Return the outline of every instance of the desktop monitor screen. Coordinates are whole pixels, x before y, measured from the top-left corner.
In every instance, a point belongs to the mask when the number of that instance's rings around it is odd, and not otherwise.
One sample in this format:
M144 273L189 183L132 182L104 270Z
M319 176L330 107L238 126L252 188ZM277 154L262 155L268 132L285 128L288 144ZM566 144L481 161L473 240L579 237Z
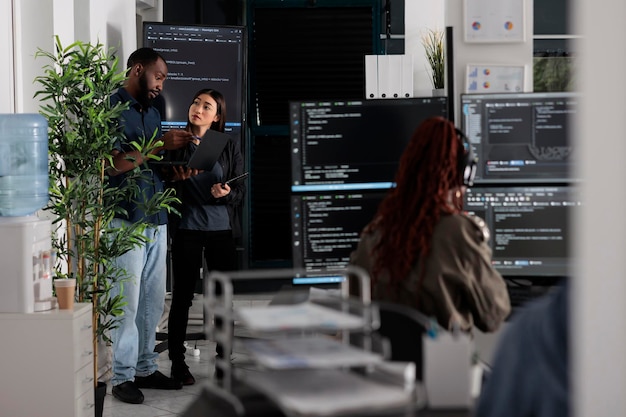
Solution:
M387 189L392 186L399 159L417 126L428 117L435 116L447 117L448 102L446 97L426 97L422 98L392 99L306 101L290 102L290 121L292 192L309 192L338 190Z
M302 268L311 273L306 279L294 279L293 284L330 284L339 282L341 277L324 274L324 270L341 269L348 264L350 254L356 247L362 229L374 216L380 202L385 194L384 190L376 191L356 191L317 193L293 193L291 197L293 264L294 268Z
M493 252L493 264L504 277L567 277L571 268L570 246L573 242L573 229L571 224L573 213L581 204L574 186L543 186L475 186L466 191L464 204L465 210L482 218L486 221L491 233L490 242Z
M577 113L580 102L580 94L571 92L543 93L473 94L461 94L461 125L474 149L479 161L476 179L478 183L496 182L541 183L552 183L567 182L573 173L572 166L577 156L572 142L573 120Z
M244 86L246 69L245 64L245 32L243 27L231 26L170 24L157 22L144 22L143 27L143 45L154 49L162 55L168 66L168 76L161 94L155 104L161 111L163 131L184 128L187 122L189 106L195 93L201 89L209 88L217 90L223 94L226 102L226 116L225 131L242 143L242 128L244 117L245 90Z
M575 186L557 185L500 186L476 186L468 189L465 196L465 210L484 219L491 233L490 242L493 253L493 264L504 277L533 278L555 278L567 276L571 267L570 248L572 241L572 228L570 223L575 209L581 205ZM293 266L311 271L306 280L294 279L293 284L328 284L337 282L338 277L325 274L325 270L341 269L348 264L350 254L357 246L361 231L373 217L386 192L382 190L315 193L292 193L291 202L293 257Z

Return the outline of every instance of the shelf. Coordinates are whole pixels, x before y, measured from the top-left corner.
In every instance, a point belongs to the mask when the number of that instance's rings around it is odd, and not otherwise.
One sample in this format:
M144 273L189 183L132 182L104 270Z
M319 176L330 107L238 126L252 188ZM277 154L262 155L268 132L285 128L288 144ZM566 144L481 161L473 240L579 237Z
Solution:
M380 363L384 360L381 355L359 349L326 336L307 336L276 339L245 339L240 342L254 360L260 365L270 369L321 368L352 367L372 365Z
M353 372L331 369L308 369L304 370L296 370L257 372L246 370L237 370L237 377L274 401L286 414L296 417L330 416L377 414L386 413L395 414L407 408L413 401L412 393L391 385L377 382Z

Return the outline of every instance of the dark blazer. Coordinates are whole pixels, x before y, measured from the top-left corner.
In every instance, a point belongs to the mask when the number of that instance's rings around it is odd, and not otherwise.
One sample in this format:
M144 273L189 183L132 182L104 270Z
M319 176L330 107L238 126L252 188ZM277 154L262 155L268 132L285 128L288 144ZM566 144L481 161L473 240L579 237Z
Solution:
M240 180L230 184L231 192L226 196L216 200L216 204L226 204L228 209L233 237L238 238L242 236L242 205L246 192L246 180ZM239 143L235 139L231 138L227 143L222 153L218 159L224 173L224 181L234 177L240 175L244 172L244 161L241 152L241 148Z
M196 194L205 204L226 205L233 237L239 239L242 235L242 219L243 201L246 194L246 180L244 179L229 184L231 188L231 192L227 195L217 199L210 195L209 189L196 189ZM221 166L223 173L222 183L244 172L244 162L239 143L232 136L227 142L217 161ZM189 186L180 181L175 182L168 182L168 186L174 188L178 197L184 200L184 190ZM188 160L192 150L186 148L181 150L172 152L171 160ZM170 226L170 234L173 235L177 229L180 219L179 214L171 214L169 222ZM171 178L171 172L165 172L165 178ZM182 206L177 206L176 209L180 211ZM167 171L170 169L166 166L163 171Z

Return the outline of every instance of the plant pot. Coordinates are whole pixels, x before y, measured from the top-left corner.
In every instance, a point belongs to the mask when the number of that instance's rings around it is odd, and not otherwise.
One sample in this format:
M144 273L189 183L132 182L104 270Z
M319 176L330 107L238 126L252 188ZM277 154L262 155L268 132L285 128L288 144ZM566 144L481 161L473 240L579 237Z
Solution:
M107 389L107 384L104 382L98 382L96 387L94 388L95 408L95 417L102 417L103 415L104 400L105 400Z
M433 89L432 92L432 96L435 97L445 97L446 95L445 88L440 88L436 89Z

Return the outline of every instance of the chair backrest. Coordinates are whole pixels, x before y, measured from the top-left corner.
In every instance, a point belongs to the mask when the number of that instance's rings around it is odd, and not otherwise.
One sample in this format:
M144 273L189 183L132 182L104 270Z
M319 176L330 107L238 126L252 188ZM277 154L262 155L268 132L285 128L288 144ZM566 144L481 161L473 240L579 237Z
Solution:
M377 301L375 303L378 307L380 318L380 327L377 332L388 340L391 349L390 360L393 361L414 362L416 366L416 379L422 381L423 379L423 366L422 362L423 348L423 344L422 339L424 334L428 332L432 325L430 319L422 313L410 307L398 304Z

